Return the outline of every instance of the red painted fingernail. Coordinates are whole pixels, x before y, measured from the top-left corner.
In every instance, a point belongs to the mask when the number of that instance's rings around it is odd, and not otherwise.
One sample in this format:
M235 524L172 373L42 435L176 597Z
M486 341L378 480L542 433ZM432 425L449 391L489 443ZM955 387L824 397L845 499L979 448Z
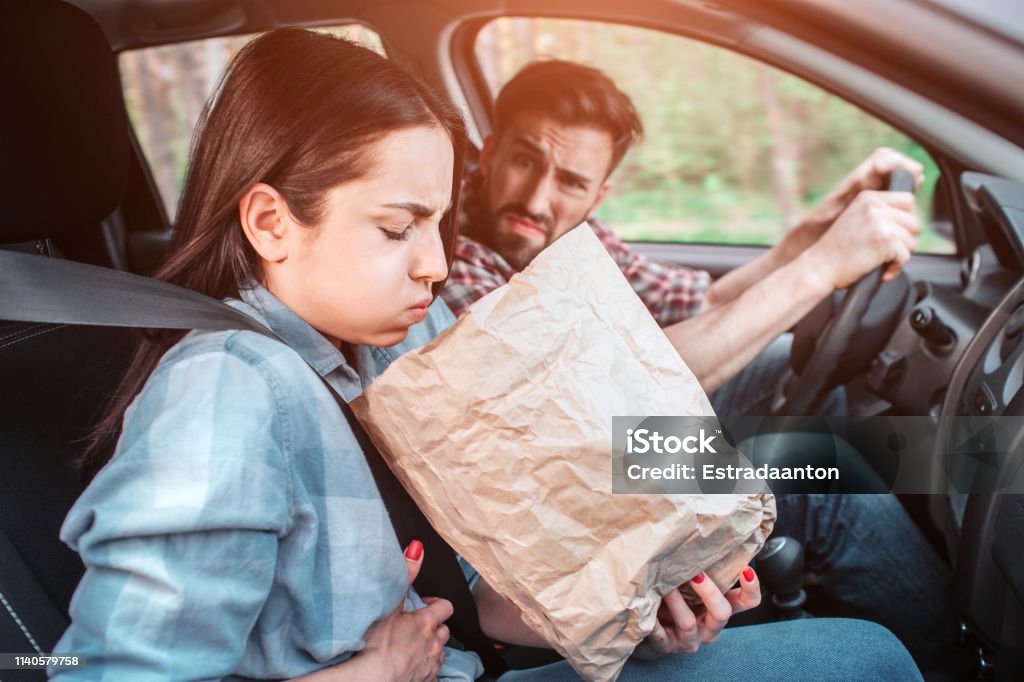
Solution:
M706 573L702 572L696 576L692 579L692 583L699 584L703 582L705 578L705 574Z
M410 560L417 561L423 556L423 544L418 540L412 540L410 543L405 552L405 557Z
M755 575L754 570L750 567L746 567L742 572L744 579L748 582L753 582Z

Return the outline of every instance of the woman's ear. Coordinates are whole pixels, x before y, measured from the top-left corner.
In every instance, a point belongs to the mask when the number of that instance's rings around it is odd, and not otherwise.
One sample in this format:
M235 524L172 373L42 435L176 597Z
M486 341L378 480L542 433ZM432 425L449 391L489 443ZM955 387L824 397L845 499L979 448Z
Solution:
M283 196L274 188L264 183L256 183L245 192L239 203L239 215L242 228L249 242L262 259L270 263L282 262L287 258L289 243L288 237L292 220Z

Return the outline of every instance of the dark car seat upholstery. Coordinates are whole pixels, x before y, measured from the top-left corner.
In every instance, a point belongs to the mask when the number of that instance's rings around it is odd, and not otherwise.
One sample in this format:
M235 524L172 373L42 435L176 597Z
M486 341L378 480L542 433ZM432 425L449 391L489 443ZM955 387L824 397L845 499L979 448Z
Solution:
M86 226L98 225L120 202L127 184L128 150L127 122L115 60L104 34L89 15L75 7L55 0L12 0L6 4L3 30L5 108L3 114L4 152L2 157L4 183L2 189L8 203L2 221L2 241L17 242L72 233Z
M0 598L0 652L49 652L67 624L67 605L83 569L77 555L58 541L58 531L68 509L82 489L77 464L84 448L84 438L116 386L132 349L134 331L49 324L0 323ZM4 144L0 188L5 209L0 220L0 246L43 240L80 240L82 232L95 229L119 204L127 182L129 150L128 128L116 65L107 39L91 17L74 6L52 0L8 0L0 29L5 103L2 115ZM40 671L3 671L2 680L40 679Z

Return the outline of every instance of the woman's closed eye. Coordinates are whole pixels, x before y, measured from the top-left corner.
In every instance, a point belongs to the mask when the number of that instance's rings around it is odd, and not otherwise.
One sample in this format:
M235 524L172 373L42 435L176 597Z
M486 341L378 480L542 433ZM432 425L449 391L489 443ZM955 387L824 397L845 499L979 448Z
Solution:
M402 229L395 229L379 226L379 229L383 232L387 239L395 241L405 241L409 239L413 226L411 224Z

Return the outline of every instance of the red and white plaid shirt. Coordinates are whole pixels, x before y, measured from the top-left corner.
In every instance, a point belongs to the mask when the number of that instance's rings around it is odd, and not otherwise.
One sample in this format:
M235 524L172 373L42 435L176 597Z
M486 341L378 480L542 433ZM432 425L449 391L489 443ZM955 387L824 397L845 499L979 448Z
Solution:
M710 273L652 260L641 254L631 251L628 246L616 237L610 228L598 219L589 218L588 223L660 326L666 326L693 316L699 311L711 281ZM450 274L441 295L455 315L459 315L474 302L491 291L507 283L516 272L501 255L487 246L464 235L459 235Z

